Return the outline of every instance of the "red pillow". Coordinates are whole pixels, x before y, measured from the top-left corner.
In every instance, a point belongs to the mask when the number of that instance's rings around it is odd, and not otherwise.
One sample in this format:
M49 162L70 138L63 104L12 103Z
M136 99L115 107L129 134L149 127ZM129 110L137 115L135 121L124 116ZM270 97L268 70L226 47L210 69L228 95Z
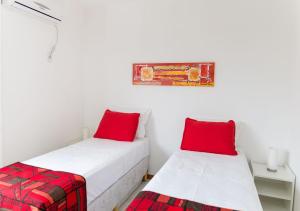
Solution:
M110 139L120 141L126 141L131 142L134 140L138 126L140 114L138 113L127 113L115 112L108 110L106 110L99 125L98 129L94 136L94 138Z
M231 120L228 122L209 122L199 121L187 118L185 123L185 127L182 141L181 145L181 149L184 150L203 152L219 154L232 155L237 155L237 151L235 149L235 122Z

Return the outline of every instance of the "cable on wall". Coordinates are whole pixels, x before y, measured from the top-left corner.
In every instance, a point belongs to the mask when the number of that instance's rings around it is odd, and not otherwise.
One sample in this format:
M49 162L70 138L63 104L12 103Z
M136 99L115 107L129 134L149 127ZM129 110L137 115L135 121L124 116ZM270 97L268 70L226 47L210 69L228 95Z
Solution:
M56 37L55 42L50 51L48 57L48 62L52 62L54 53L55 53L55 51L59 41L59 30L57 25L56 24L54 25L56 32Z

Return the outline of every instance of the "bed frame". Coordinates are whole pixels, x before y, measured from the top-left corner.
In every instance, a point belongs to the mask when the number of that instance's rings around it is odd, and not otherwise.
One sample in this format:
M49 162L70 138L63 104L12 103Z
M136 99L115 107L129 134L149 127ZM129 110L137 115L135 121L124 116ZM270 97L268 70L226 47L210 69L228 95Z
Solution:
M142 160L134 167L130 170L122 177L111 186L94 200L88 204L88 211L118 211L120 206L125 202L134 191L141 183L144 178L147 177L147 173L149 164L149 156Z

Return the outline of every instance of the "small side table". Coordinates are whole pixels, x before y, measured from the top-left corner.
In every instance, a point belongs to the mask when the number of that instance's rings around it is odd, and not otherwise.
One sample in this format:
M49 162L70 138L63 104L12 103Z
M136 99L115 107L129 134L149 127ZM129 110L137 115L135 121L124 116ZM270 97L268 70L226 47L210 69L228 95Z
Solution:
M264 211L293 211L293 207L295 184L296 176L287 165L282 167L279 167L277 172L271 172L267 171L267 165L262 163L254 162L256 161L251 161L252 168L253 172L253 176L254 180Z

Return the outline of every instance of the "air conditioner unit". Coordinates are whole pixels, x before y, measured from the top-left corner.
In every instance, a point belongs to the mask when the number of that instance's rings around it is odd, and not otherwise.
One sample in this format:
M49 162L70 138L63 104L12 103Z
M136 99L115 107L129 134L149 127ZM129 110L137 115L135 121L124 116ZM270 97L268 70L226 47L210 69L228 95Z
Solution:
M60 0L3 0L3 4L14 7L39 16L45 18L54 22L57 23L62 21L61 17L59 13L60 5L58 4L62 1Z

